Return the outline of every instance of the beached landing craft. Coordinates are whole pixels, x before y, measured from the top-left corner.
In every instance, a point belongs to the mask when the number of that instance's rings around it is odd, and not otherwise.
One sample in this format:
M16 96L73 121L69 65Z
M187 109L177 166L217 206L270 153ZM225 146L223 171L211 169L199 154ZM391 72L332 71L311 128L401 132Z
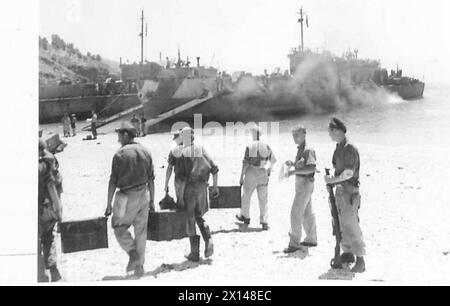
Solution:
M325 51L319 53L304 48L303 39L304 23L309 26L308 19L303 10L300 9L301 45L288 54L291 69L283 72L277 69L269 75L266 70L263 76L253 76L244 72L231 75L211 67L202 66L198 57L195 65L191 65L188 57L185 62L178 51L178 61L171 61L167 58L166 63L144 62L142 48L140 64L121 65L120 91L103 98L93 94L83 97L54 97L50 100L44 93L40 99L40 119L62 116L64 112L87 114L92 108L100 113L102 124L114 121L132 112L143 111L148 120L146 125L150 126L163 122L192 121L194 114L202 114L204 122L213 120L221 122L236 121L268 121L278 117L311 113L321 113L332 112L343 106L356 106L366 104L368 99L375 97L381 99L389 92L397 94L404 99L417 99L423 96L425 84L417 79L402 77L402 70L392 71L389 76L386 69L381 68L379 61L359 59L357 50L347 52L339 57ZM141 33L141 46L143 46L144 29ZM144 20L142 12L142 30Z
M64 85L40 86L39 91L39 122L43 123L52 122L59 122L65 113L72 114L76 114L77 118L82 119L89 118L93 109L102 117L108 117L135 106L141 105L137 90L125 88L123 82L116 82L109 84L82 84Z
M382 68L378 61L358 58L358 50L350 51L339 57L325 51L320 53L305 49L303 45L303 22L308 21L302 9L299 21L302 27L302 39L300 47L292 50L288 56L290 63L290 70L283 73L278 69L271 74L255 77L244 72L232 77L224 72L219 74L217 69L202 67L197 57L197 67L189 67L189 64L181 60L180 52L176 63L167 62L166 68L158 65L122 66L122 76L126 82L136 82L141 85L140 91L146 117L155 119L163 117L165 121L192 121L193 114L202 114L204 121L214 120L221 122L231 121L270 120L280 116L303 114L312 112L319 113L336 111L338 107L364 105L369 98L395 93L404 99L415 99L423 97L424 83L415 79L403 77L400 69L388 76L387 70ZM202 103L191 103L191 107L180 107L200 98Z

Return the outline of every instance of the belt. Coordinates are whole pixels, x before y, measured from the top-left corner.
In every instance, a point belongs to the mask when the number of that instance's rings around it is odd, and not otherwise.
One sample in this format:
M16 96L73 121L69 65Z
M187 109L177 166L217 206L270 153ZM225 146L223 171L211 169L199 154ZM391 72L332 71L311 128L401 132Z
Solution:
M340 183L335 184L335 186L339 186L340 187L345 188L346 183L348 187L348 185L349 185L355 188L359 188L360 184L360 182L359 181L355 183L349 181L345 181Z
M296 174L296 176L306 178L314 178L314 174L310 174L306 175L302 174Z
M121 192L123 192L130 191L130 190L139 188L144 186L147 185L147 181L146 183L138 184L139 185L134 185L129 187L119 188Z
M266 169L265 166L266 165L258 165L260 166L257 165L249 164L250 167L257 169Z

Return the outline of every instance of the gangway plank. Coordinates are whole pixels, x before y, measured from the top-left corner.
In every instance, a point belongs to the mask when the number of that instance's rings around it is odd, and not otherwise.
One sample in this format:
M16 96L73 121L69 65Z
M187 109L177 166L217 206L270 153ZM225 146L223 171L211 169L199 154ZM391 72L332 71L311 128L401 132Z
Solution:
M98 122L97 123L97 128L101 127L118 120L123 117L132 113L139 111L143 109L143 105L140 105L136 106L118 113L112 116L105 119L101 120ZM82 131L91 131L91 125L90 125L83 127Z
M152 119L149 119L146 124L146 128L148 129L150 127L155 125L176 115L187 110L199 105L214 98L215 96L210 92L206 97L200 98L196 98L186 103L171 110L161 114L157 117Z
M146 124L146 128L153 126L178 114L199 105L212 99L215 97L210 91L207 96L200 98L196 98L186 103L171 110L166 112L159 115L155 118L149 119ZM123 117L129 114L142 110L144 105L140 105L121 112L98 122L96 127L101 127L118 120ZM81 130L86 131L90 131L92 126L88 125L90 126L86 126Z

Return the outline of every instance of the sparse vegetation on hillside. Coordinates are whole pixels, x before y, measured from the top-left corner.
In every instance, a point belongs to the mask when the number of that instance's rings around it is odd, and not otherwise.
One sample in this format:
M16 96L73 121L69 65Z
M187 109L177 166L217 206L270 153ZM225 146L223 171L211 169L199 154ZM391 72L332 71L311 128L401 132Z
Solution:
M88 52L84 54L72 43L66 42L56 34L52 34L50 43L46 37L39 37L39 84L44 85L69 84L97 82L102 82L108 78L113 77L118 77L120 74L119 64L112 61L104 60L101 55Z

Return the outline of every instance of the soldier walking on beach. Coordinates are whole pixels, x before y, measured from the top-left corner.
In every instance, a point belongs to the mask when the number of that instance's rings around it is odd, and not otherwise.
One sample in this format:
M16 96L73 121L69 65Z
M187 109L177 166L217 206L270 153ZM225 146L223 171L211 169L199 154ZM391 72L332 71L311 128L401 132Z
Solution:
M145 137L146 135L146 123L147 119L145 118L144 114L142 114L140 120L140 127L141 137Z
M56 282L60 280L61 276L57 267L56 256L56 249L54 237L55 226L57 222L61 222L62 216L62 208L60 199L60 195L62 191L62 180L58 170L58 164L54 155L47 151L45 142L39 138L38 195L38 282L48 282L48 278L45 274L45 269L50 270L51 282Z
M76 136L76 123L77 121L76 116L75 114L71 114L70 118L70 122L72 131L72 136Z
M260 209L260 222L263 230L269 230L268 217L268 189L269 177L276 162L276 158L271 149L268 145L260 140L261 133L260 129L256 127L251 129L252 139L252 143L247 146L245 151L240 179L240 185L243 186L242 205L240 214L235 216L238 220L246 224L250 224L250 204L251 198L256 188ZM266 168L268 163L270 165Z
M151 155L145 147L135 142L136 130L129 122L123 122L120 127L116 130L121 147L113 157L111 173L109 183L107 205L105 216L109 216L113 213L112 220L112 226L118 242L124 251L128 252L129 258L129 262L126 269L127 273L134 271L134 275L138 277L142 277L144 273L145 252L147 237L147 229L149 210L154 211L154 168ZM134 227L134 240L129 230L130 225Z
M180 136L181 130L175 132L173 139L176 145L175 147L171 149L168 159L168 166L166 171L166 175L164 189L165 193L169 193L169 187L168 185L173 171L175 175L174 182L175 192L177 200L177 207L184 207L184 201L183 201L185 185L186 185L186 178L182 155L183 148L181 134Z
M68 114L66 113L65 113L62 119L63 129L63 133L64 137L70 137L70 119Z
M289 233L290 240L288 247L283 251L286 253L292 253L305 247L317 247L316 219L312 206L312 196L314 189L314 177L316 169L316 155L314 150L306 144L306 129L300 126L293 129L292 133L294 141L298 146L297 154L294 162L288 161L286 165L295 169L288 171L288 176L295 174L295 197L292 205L291 214L291 229ZM302 234L302 226L306 234L305 240L301 242Z
M356 263L352 269L352 272L361 273L365 271L365 264L363 256L365 255L365 245L359 221L360 196L359 189L359 178L360 162L359 153L356 147L349 142L346 136L347 129L344 123L340 120L336 118L332 118L328 128L331 139L337 143L333 156L332 161L335 172L333 177L327 176L324 177L326 183L336 186L335 196L339 217L341 232L342 236L341 247L343 251L341 258L341 263L354 263L356 255Z
M185 187L183 200L188 214L187 230L190 242L190 252L186 257L189 261L198 262L200 258L199 254L200 238L196 233L196 229L195 224L197 224L205 243L205 249L204 254L205 258L211 257L214 251L214 247L211 234L210 229L204 218L204 216L208 210L208 183L210 174L213 174L213 192L212 196L215 197L219 195L218 186L218 168L202 146L194 143L194 131L188 127L181 130L181 134L183 146L182 155L183 166L186 174L184 178L186 183Z
M93 138L93 139L97 139L97 120L98 120L96 112L93 109L92 111L91 126L91 130Z
M137 117L136 114L133 114L132 119L130 121L132 125L133 125L136 130L136 137L139 137L140 135L140 121Z

